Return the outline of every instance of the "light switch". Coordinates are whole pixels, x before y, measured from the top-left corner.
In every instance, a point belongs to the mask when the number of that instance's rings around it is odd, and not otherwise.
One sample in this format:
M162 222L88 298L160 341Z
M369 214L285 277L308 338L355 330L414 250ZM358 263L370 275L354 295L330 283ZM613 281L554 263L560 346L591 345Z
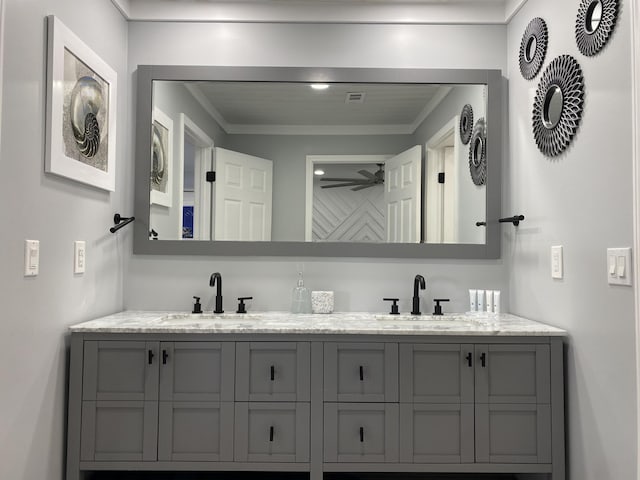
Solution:
M631 248L625 247L627 248L611 248L607 249L607 275L608 283L612 285L619 285L632 286L632 274L631 269L632 265L631 260Z
M24 249L24 276L37 276L39 272L39 240L25 240Z
M552 278L559 279L563 278L563 246L551 246L551 274Z
M625 272L626 260L624 256L617 256L617 269L616 273L619 278L624 278L625 276Z
M611 277L615 277L616 275L616 256L614 255L608 255L608 263L609 269L608 267L608 272Z

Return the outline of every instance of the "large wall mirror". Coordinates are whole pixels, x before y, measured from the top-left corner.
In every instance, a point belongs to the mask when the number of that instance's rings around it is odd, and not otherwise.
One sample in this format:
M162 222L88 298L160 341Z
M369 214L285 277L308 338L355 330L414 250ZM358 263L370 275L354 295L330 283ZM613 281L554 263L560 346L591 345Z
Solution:
M140 66L137 71L135 253L234 255L278 255L464 258L499 258L500 167L502 146L502 79L499 71L457 70L349 69L157 66ZM486 133L486 182L474 182L469 150L458 134L461 110L470 104L476 118L484 121Z

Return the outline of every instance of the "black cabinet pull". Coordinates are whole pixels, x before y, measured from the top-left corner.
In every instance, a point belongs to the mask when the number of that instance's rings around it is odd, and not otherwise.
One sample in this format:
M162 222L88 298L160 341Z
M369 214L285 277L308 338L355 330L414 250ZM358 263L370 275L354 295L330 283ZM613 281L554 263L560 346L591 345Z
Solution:
M274 427L272 426L270 427L269 440L271 442L273 442L274 438Z
M270 368L270 380L273 381L275 380L275 367L272 365Z
M486 367L486 354L484 351L480 356L481 361L481 365L483 368Z
M162 361L163 365L166 365L168 357L169 356L167 351L165 350L163 350L162 353Z
M364 442L364 431L363 427L360 427L359 430L360 442Z
M148 363L150 366L153 362L154 354L152 350L150 350L152 349L148 350Z
M466 359L468 363L468 367L472 367L472 355L470 352L466 355Z
M360 381L363 381L364 379L364 375L363 366L360 366L359 369L359 375Z

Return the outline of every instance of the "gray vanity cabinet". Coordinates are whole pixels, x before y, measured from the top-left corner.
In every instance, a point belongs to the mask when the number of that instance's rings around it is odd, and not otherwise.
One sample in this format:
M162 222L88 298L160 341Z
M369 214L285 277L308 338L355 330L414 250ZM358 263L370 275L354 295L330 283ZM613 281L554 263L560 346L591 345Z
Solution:
M84 350L81 461L148 461L163 460L208 461L233 460L233 453L227 439L233 438L234 355L234 343L204 342L150 342L108 341L84 341Z
M156 461L157 439L158 394L158 342L104 341L88 341L84 343L83 360L82 407L82 446L79 458L84 461Z
M562 338L419 335L371 336L303 334L147 334L74 333L72 339L69 405L68 480L84 480L86 471L113 470L309 472L311 480L320 480L325 472L473 473L549 474L549 479L564 480L564 403Z
M475 412L476 424L476 461L482 463L550 463L552 451L551 410L551 379L550 350L549 345L536 344L528 345L504 345L475 345L477 363L475 368L476 398Z
M551 463L550 360L550 345L536 344L478 344L408 344L400 346L400 389L401 461L419 463Z
M209 342L161 342L159 354L160 372L158 447L158 461L233 461L233 430L234 368L235 356L233 343Z
M400 362L399 375L400 399L400 461L410 463L471 463L475 462L474 447L474 369L473 364L474 346L466 344L402 344L400 348Z

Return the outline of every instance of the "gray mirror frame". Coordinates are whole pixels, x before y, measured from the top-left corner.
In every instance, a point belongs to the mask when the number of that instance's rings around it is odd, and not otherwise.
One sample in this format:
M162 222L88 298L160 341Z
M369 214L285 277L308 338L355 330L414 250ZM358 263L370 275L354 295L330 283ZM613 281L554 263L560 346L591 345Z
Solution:
M418 258L494 259L500 258L500 230L498 220L501 213L501 199L503 132L502 120L503 110L503 79L500 70L352 68L277 67L232 67L140 65L134 75L138 77L135 119L136 128L134 212L135 216L133 254L178 255L333 257ZM320 243L279 241L273 242L149 240L149 206L150 177L149 172L151 145L150 126L152 122L152 84L153 80L232 81L258 81L324 83L342 82L355 83L430 83L453 84L487 84L487 124L491 131L486 146L488 169L491 173L487 181L486 228L486 239L485 244L384 244L324 242Z

